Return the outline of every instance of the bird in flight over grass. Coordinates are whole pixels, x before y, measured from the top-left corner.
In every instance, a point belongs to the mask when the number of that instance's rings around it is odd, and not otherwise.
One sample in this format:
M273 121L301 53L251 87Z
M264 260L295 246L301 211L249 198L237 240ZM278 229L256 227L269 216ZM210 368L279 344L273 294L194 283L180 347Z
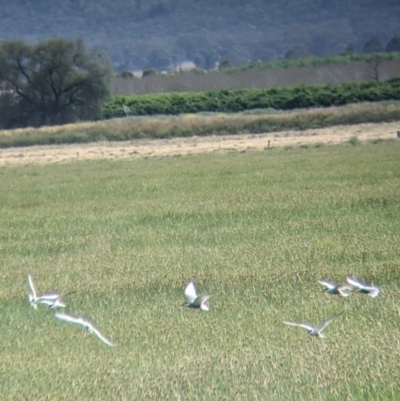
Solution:
M209 294L208 294L200 296L197 295L197 291L195 285L193 281L191 281L186 287L184 294L187 299L188 302L182 305L191 308L199 308L203 311L209 311L209 305L205 302L213 295Z
M326 287L323 291L327 294L336 295L340 295L343 297L348 297L354 289L355 288L347 284L341 284L337 285L332 282L328 280L318 280L318 283Z
M37 292L31 276L29 274L28 277L28 281L30 289L31 292L29 293L28 297L31 308L32 307L36 310L37 310L37 306L36 302L38 297L37 296Z
M108 339L89 321L80 316L76 317L63 313L56 313L54 316L62 321L70 323L78 324L82 326L90 333L94 335L100 339L103 342L109 346L113 347L117 346Z
M380 289L374 285L367 285L360 280L356 278L349 276L347 276L346 280L355 290L356 291L363 294L367 294L371 297L374 298L378 296L380 292Z
M322 338L326 338L325 337L322 333L322 332L329 324L343 313L343 312L340 313L332 316L322 321L316 326L315 327L310 324L306 323L301 323L301 324L285 321L283 323L288 325L301 327L306 329L309 335L318 337Z
M62 294L54 293L47 293L39 296L35 287L32 277L28 274L28 281L31 291L28 296L30 305L36 309L38 304L44 304L49 306L49 308L55 308L60 307L64 308L67 306L63 303L62 298L66 296L78 292L74 291Z

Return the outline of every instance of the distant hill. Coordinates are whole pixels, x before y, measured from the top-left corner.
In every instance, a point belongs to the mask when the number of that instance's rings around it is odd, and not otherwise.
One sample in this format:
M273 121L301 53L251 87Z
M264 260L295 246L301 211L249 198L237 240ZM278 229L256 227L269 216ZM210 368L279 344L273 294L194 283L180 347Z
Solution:
M375 45L384 49L391 38L396 35L400 36L400 0L277 0L273 1L257 0L200 0L51 0L0 0L0 39L21 38L31 43L56 36L72 38L82 36L90 47L96 47L100 56L104 50L109 54L116 70L133 70L153 67L164 69L186 60L193 61L197 66L208 69L224 58L228 58L233 64L238 65L259 60L273 60L283 58L287 51L301 42L310 54L318 56L342 53L351 43L356 51L362 51L367 41L376 38Z

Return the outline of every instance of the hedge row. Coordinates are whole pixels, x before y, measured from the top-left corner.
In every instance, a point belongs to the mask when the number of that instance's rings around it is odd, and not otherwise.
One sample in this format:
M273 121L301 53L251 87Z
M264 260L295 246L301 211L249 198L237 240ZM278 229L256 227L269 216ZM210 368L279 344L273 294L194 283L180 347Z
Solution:
M347 83L335 85L331 84L323 85L301 85L293 87L286 87L263 89L223 90L203 92L177 93L149 94L145 95L116 96L106 103L103 110L105 119L124 116L123 104L128 105L133 115L143 116L148 115L175 115L187 113L208 112L236 112L254 109L263 109L270 108L278 110L287 110L301 108L338 106L351 103L396 100L400 100L400 77L386 81L378 82L374 81Z

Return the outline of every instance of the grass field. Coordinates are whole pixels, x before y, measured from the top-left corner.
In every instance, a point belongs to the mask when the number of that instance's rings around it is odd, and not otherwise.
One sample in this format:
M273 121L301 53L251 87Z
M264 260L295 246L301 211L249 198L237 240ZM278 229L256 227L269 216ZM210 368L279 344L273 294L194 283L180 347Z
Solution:
M374 144L330 147L112 161L104 160L0 168L0 303L0 398L6 400L329 400L400 400L400 285L400 142ZM43 306L36 311L28 305L27 275L31 273L40 291L79 291L66 299L68 313L82 315L94 322L118 347L110 348L79 327L56 320L53 311ZM357 293L346 299L324 294L317 280L324 277L340 283L349 273L380 286L381 294L375 299ZM193 278L201 292L212 292L209 313L182 308L184 285ZM283 325L283 320L317 323L325 317L344 311L326 330L327 339L312 338L302 329Z

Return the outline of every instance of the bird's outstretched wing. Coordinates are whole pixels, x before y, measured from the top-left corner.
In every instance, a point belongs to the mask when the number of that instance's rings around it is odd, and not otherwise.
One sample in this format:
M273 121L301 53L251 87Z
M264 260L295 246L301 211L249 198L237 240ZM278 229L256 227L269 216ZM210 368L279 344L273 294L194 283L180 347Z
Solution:
M197 291L195 285L193 281L191 281L186 287L184 294L187 299L189 303L189 304L193 304L197 298Z
M37 309L37 302L36 304L37 298L37 292L31 276L29 274L28 276L28 283L30 288L30 292L28 295L29 302L31 307L33 307L36 311Z
M28 275L28 282L30 287L31 293L34 299L37 299L37 292L34 284L31 275Z
M373 285L367 285L360 280L353 277L348 276L346 279L349 284L355 288L358 292L367 294L371 297L374 298L378 296L380 292L379 288Z
M360 289L365 288L365 284L360 280L356 278L349 276L347 276L346 279L347 282L352 286L358 289Z
M315 329L312 325L304 323L299 324L297 323L285 321L282 323L293 326L301 327L305 329L310 331L314 331Z
M321 332L334 320L342 314L343 312L340 313L327 318L320 322L316 328L316 331Z
M63 313L55 313L55 317L59 319L60 320L70 323L84 325L84 322L82 318L80 317L76 317Z
M81 325L86 328L89 332L97 337L106 344L110 346L117 346L108 339L89 321L81 317L76 317L63 313L57 313L56 312L55 317L61 320L69 323L73 323Z
M335 284L332 282L328 280L318 280L318 283L324 286L329 289L333 289L335 288Z
M106 344L112 347L117 346L113 343L108 339L95 327L91 324L90 325L88 330Z
M76 291L73 291L69 292L60 294L56 293L50 293L44 294L37 299L39 300L54 301L58 299L60 299L68 295L70 295L78 292Z
M199 301L199 305L201 309L201 310L205 311L209 311L209 307L207 303L206 303L208 299L213 295L211 294L206 294L197 298L196 301L196 303L198 299Z

